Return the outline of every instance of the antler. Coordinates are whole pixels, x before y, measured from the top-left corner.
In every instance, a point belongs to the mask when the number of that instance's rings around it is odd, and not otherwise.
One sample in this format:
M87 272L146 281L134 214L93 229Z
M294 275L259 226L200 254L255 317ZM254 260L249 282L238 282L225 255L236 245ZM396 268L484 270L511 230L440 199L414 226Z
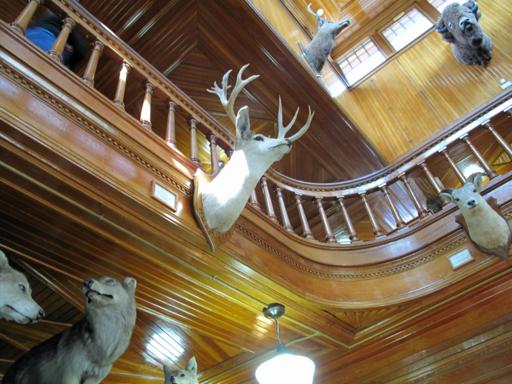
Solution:
M297 118L299 111L298 107L296 111L289 124L286 126L283 125L282 106L281 97L279 96L278 121L278 133L277 138L285 138L286 134L291 128L294 124ZM304 135L309 128L315 113L312 113L310 106L308 106L308 117L306 122L303 127L300 128L295 134L288 138L292 142L297 140Z
M312 9L312 3L309 3L307 7L308 12L314 15L314 16L318 16L318 14L314 11Z
M239 94L244 88L248 84L260 76L258 75L253 75L246 79L242 79L243 72L250 65L246 63L239 71L237 77L236 83L228 99L227 95L227 91L231 86L228 85L229 77L232 70L228 70L224 75L222 81L222 87L219 87L215 81L213 87L207 90L208 92L217 94L219 98L231 121L236 125L236 117L234 111L234 105L235 101Z

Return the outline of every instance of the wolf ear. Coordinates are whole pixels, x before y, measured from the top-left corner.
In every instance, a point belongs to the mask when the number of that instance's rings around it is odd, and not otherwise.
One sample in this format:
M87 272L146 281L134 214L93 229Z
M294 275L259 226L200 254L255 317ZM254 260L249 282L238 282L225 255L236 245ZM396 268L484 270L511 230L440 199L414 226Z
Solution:
M463 4L463 6L464 6L471 10L472 12L475 16L478 22L479 18L480 20L481 14L478 10L479 7L476 1L472 0L470 0Z
M197 362L195 356L193 356L188 362L187 367L187 371L191 372L194 375L198 374L197 373Z
M452 189L443 189L439 194L440 198L445 201L449 202L453 202L453 198L452 194L454 190Z
M9 262L7 258L7 257L4 252L0 250L0 271L9 268Z
M449 31L443 19L441 18L436 25L436 31L441 34L442 38L446 41L450 43L456 42L454 37Z
M133 291L135 291L137 283L136 279L132 277L128 277L124 279L123 284L124 287Z
M467 178L467 182L469 182L473 183L476 188L477 192L479 193L481 192L482 182L484 174L480 172L478 172L471 175Z

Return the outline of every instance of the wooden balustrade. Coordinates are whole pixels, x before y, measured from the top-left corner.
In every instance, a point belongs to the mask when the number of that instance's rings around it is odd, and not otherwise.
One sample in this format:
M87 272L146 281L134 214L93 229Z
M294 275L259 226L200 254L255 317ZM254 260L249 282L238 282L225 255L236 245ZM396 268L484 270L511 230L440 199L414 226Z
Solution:
M269 189L267 179L266 177L262 177L261 180L261 186L264 198L267 214L272 221L277 222L277 218L275 214Z
M197 122L198 121L193 118L192 117L189 121L190 131L190 158L193 162L199 166L200 162L198 156L197 132Z
M437 193L440 193L442 190L443 189L438 183L430 171L425 162L419 165L421 166L429 181L434 188Z
M370 205L367 200L366 193L361 193L360 197L367 212L374 233L376 237L382 236L383 234L382 230L375 217Z
M146 82L145 89L145 93L142 107L141 109L140 120L142 127L150 131L152 127L151 118L151 108L152 96L154 92L154 87L150 82Z
M466 179L453 160L449 154L446 147L439 151L446 159L455 173L458 178L461 182L463 184L465 183Z
M131 67L126 61L122 61L121 68L119 74L118 82L114 99L113 101L115 105L124 110L124 99L126 87L127 77Z
M347 226L349 235L349 240L354 241L360 240L359 239L356 232L349 215L344 203L344 199L342 196L337 199L340 205L341 210L344 218L344 220Z
M261 210L261 207L258 201L257 195L255 190L254 189L251 193L249 201L252 206L258 210Z
M176 148L176 134L175 117L175 113L176 103L171 100L168 104L168 115L166 127L165 142L166 140L167 145Z
M23 35L25 32L39 6L45 1L43 0L30 0L23 10L17 18L11 25L14 30Z
M85 83L92 87L94 86L94 81L98 63L100 57L103 50L104 46L101 42L95 41L92 52L85 70L84 72L83 79Z
M311 231L302 203L301 198L301 196L296 194L295 196L296 204L298 210L301 223L303 231L302 236L307 239L309 240L313 240L314 238Z
M276 192L281 215L282 223L286 231L293 233L294 231L292 226L291 225L284 200L282 192L282 188L276 187Z
M400 174L399 178L403 183L405 186L409 196L413 202L414 205L417 211L419 219L420 218L425 217L428 213L428 212L419 201L410 184L405 174Z
M211 133L208 134L208 139L210 144L210 148L211 168L211 173L214 174L219 171L219 162L217 146L216 139L215 135Z
M76 24L73 18L68 17L64 19L64 23L60 32L52 47L48 53L51 58L58 61L62 61L62 57L69 35L71 31Z
M493 128L490 122L488 122L484 124L489 131L492 135L493 135L500 145L508 155L512 158L512 149L505 139Z
M394 217L397 228L402 228L405 224L398 211L390 195L389 190L387 185L384 185L380 187L385 196L387 200L393 216Z
M324 228L326 235L326 241L329 243L333 243L336 241L331 229L327 216L323 207L322 200L322 199L317 197L316 200L317 205L319 212Z
M472 143L470 140L468 135L463 136L459 139L461 140L465 143L472 153L477 159L480 164L483 168L489 178L493 178L497 176L496 174L491 168L480 153Z

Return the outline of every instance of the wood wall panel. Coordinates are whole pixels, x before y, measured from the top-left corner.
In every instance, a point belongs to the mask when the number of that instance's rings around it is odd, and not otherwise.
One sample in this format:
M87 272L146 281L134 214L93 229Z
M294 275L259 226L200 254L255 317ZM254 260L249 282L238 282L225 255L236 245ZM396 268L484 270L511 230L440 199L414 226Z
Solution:
M449 45L443 41L437 33L432 31L423 39L405 51L351 91L345 92L337 98L338 103L385 159L390 162L419 145L431 136L501 92L499 82L501 78L512 79L512 46L510 42L510 24L512 20L512 13L503 11L509 2L505 0L483 0L479 2L483 16L481 20L482 25L494 41L494 58L486 69L458 64L452 56Z

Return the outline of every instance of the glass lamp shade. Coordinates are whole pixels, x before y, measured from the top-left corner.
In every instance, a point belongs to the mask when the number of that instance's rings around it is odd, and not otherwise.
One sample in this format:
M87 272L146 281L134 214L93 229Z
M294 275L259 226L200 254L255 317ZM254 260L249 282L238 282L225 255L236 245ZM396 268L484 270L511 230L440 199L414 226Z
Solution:
M281 353L258 366L255 374L259 384L281 384L285 383L302 384L312 384L315 369L315 365L313 361L307 357L286 353Z

